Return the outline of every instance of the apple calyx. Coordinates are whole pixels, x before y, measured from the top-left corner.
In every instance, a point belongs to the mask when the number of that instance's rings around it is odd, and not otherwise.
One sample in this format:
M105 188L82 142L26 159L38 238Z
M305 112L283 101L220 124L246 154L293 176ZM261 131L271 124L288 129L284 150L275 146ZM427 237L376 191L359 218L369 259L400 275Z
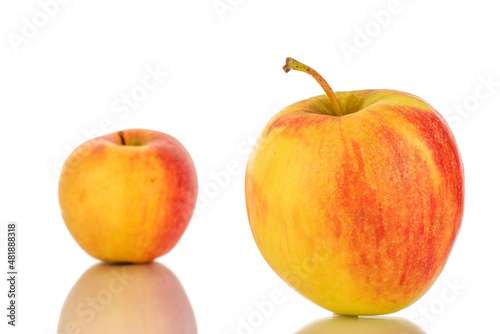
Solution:
M312 76L321 86L332 103L332 107L334 112L334 116L342 116L343 112L339 102L335 94L332 89L326 81L320 74L310 67L292 58L286 58L286 63L283 67L283 69L287 74L291 69L299 71L304 72Z

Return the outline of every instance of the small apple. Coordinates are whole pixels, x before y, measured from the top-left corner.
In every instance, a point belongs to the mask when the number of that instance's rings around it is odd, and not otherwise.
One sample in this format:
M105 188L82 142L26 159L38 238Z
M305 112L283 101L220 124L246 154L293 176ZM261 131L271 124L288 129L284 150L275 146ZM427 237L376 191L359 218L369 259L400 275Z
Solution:
M170 270L160 263L153 263L134 265L117 265L102 263L95 265L88 269L74 285L67 297L61 311L57 334L107 334L111 333L130 334L197 334L197 327L195 317L189 300L179 280Z
M171 250L177 243L186 229L194 210L197 194L197 178L194 164L188 152L181 143L171 136L157 131L141 129L130 129L102 136L85 142L72 152L63 165L59 182L59 200L62 216L71 234L77 242L89 255L104 261L142 263L149 262Z
M403 309L417 300L429 289L444 267L461 225L464 205L464 178L462 161L453 135L442 116L428 104L414 95L394 90L366 90L334 93L323 78L310 67L289 58L284 68L287 73L291 69L308 72L321 84L326 94L295 103L276 114L263 130L248 160L245 182L246 207L253 237L264 259L281 278L309 300L330 311L347 315L370 315L391 313Z
M413 323L405 319L401 318L375 317L334 316L313 322L300 330L295 334L330 334L334 333L349 334L425 334L425 332Z

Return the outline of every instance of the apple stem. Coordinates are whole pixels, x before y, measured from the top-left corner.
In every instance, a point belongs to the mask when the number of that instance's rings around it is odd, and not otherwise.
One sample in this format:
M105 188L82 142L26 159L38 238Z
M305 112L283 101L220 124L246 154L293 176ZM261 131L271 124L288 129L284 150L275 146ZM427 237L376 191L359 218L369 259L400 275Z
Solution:
M286 63L283 67L283 69L287 74L291 69L299 71L304 72L312 76L320 85L323 89L330 100L332 101L334 114L336 116L342 116L343 114L342 109L338 100L335 94L329 85L326 81L320 74L310 67L292 58L286 58Z
M124 137L123 131L119 131L118 134L120 137L122 145L126 145Z

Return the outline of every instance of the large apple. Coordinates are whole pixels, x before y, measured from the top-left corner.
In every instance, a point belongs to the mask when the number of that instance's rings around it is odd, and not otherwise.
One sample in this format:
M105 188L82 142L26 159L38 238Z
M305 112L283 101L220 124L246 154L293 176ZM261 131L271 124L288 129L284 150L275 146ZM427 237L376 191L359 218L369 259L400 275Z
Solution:
M278 275L301 294L320 306L336 313L350 315L368 315L392 313L412 304L428 290L443 269L461 225L464 202L464 181L462 161L453 135L442 116L422 99L407 93L391 90L368 90L334 93L322 77L310 67L289 58L284 68L287 73L291 69L307 72L317 79L327 93L290 105L274 116L263 130L247 164L245 187L247 213L254 239L263 257Z
M181 143L171 136L157 131L141 129L130 129L102 136L86 142L73 151L63 165L59 182L59 200L62 216L70 232L79 245L90 255L103 261L144 263L149 262L171 250L181 238L193 214L197 195L197 178L194 164L188 152Z
M195 317L189 300L181 284L177 278L168 268L157 262L147 264L133 265L115 265L104 263L97 264L88 269L75 284L69 293L62 308L59 321L58 334L108 334L112 333L129 334L197 334L197 327Z

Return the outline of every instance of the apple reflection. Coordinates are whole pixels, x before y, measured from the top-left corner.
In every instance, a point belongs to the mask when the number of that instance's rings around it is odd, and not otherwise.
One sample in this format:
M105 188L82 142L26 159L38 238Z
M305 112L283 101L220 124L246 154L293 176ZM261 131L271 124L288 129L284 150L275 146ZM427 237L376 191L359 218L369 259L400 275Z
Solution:
M331 334L335 333L350 334L399 334L403 333L408 334L425 334L425 332L413 323L403 318L387 317L367 317L345 316L335 316L319 320L312 323L299 330L299 331L294 334Z
M131 265L119 265L100 263L89 268L75 284L67 297L62 309L59 321L58 334L95 334L106 333L135 334L139 333L148 334L197 334L197 328L194 313L188 298L178 278L165 266L156 262L147 264Z

